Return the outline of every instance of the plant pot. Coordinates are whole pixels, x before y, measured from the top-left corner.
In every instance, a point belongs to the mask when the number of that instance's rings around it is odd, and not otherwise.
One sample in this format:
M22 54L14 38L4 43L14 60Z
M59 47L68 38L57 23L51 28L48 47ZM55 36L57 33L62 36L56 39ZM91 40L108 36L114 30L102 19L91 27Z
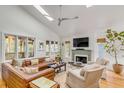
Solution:
M121 64L113 64L113 69L115 73L120 74L121 73L123 69L123 65Z

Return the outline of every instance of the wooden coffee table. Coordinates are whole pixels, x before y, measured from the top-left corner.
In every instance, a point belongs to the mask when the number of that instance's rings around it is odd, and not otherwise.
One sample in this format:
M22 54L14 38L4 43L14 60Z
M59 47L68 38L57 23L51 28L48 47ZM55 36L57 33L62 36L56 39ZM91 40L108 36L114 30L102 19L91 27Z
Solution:
M29 83L30 87L33 88L59 88L60 87L59 84L54 81L48 79L44 77L40 77L40 78L34 80Z
M64 63L57 64L53 64L56 66L51 66L52 69L53 67L56 71L57 68L57 72L61 71L61 67L64 67L64 71L66 71L66 63L62 62Z

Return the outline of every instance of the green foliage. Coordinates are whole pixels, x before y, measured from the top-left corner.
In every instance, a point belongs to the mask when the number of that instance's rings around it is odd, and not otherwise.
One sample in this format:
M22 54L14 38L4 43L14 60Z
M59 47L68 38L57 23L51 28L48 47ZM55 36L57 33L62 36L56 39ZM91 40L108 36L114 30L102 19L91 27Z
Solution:
M107 52L111 55L115 57L116 63L117 64L118 64L117 59L117 54L120 49L120 46L124 46L124 31L120 32L117 32L110 29L107 29L106 34L106 42L104 48L106 49L106 53ZM119 44L116 44L117 43Z

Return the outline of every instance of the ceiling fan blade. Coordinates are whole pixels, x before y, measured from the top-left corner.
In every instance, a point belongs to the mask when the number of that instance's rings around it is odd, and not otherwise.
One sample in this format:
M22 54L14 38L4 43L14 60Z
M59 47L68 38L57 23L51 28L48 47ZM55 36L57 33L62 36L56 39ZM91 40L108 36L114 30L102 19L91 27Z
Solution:
M78 19L80 17L76 16L72 18L70 19Z
M61 21L59 21L58 24L59 27L61 25Z
M59 17L58 20L58 26L62 25L61 24L61 20L62 21Z
M75 15L74 19L78 19L80 17L76 16Z
M61 19L62 21L66 20L70 20L70 18L63 18Z
M67 20L71 20L80 18L77 16L76 17L70 18L63 18L61 19L62 21Z
M65 18L63 17L62 19L62 5L58 6L60 7L60 17L58 19L58 26L62 25L61 24L61 21L62 23L65 19L65 21L68 20L78 19L80 17L76 16L71 18Z
M79 17L77 15L76 17L70 18L58 18L58 26L60 26L62 21L69 20L78 19Z

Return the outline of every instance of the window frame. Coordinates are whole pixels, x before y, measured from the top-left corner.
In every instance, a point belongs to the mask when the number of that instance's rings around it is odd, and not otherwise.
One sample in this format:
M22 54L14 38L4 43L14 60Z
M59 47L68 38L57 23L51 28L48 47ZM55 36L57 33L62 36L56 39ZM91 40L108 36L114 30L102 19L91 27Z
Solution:
M9 34L5 34L4 37L4 47L5 45L4 50L4 54L5 58L3 59L7 60L11 60L10 59L6 59L6 36L13 36L15 39L15 46L14 47L16 48L17 46L16 41L17 43L17 39L16 35ZM17 57L17 52L16 54L17 49L15 49L14 48L15 52L15 54L14 52L15 57ZM12 52L7 52L10 53Z
M66 58L70 57L71 56L71 41L66 41L64 42L64 54ZM68 52L68 53L67 53ZM67 55L68 54L68 55Z
M55 56L59 54L60 54L60 47L59 43L60 45L59 41L55 40L46 40L46 42L49 41L49 52L45 50L46 56L46 57L50 57L52 54L52 56L55 55ZM57 46L57 51L56 48L56 44ZM53 45L53 49L51 49L52 47ZM49 55L46 54L49 53ZM57 45L56 43L57 41ZM47 45L47 44L46 43L46 45ZM52 46L51 47L51 45L52 45Z
M6 50L5 39L6 34L7 35L11 35L16 37L16 43L15 41L16 47L15 51L16 49L15 53L16 51L16 55L15 59L19 60L17 59L22 60L29 58L27 59L35 58L36 56L36 38L31 36L30 37L28 36L18 35L6 33L2 33L2 62L9 62L13 59L6 60L5 53L6 53L5 48ZM25 58L19 58L18 55L18 37L25 37L26 39L26 45L25 43L26 47L26 52L25 50L26 55L25 53ZM34 56L32 57L28 57L28 38L33 38L34 40Z
M24 50L25 56L24 58L19 58L19 51L17 47L17 54L18 58L17 56L18 59L23 59L27 57L27 52L26 54L27 50L27 37L23 36L18 36L17 39L17 46L19 46L19 37L25 38L25 47L24 48L25 52Z

